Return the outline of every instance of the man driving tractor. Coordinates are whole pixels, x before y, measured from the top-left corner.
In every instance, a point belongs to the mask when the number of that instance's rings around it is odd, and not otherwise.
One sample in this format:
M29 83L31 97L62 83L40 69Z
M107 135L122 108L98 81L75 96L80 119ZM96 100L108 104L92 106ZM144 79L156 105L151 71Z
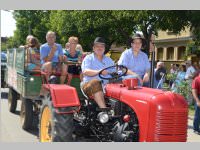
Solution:
M98 75L102 69L106 68L107 67L115 65L112 59L104 55L105 49L105 40L101 37L97 37L94 42L93 47L93 51L95 52L91 54L86 56L83 61L82 64L81 69L82 67L83 77L82 88L85 94L90 97L91 96L93 96L94 99L100 108L106 108L104 96L102 86L101 81ZM103 76L109 76L107 70L104 70L102 73ZM103 84L106 84L107 81L106 80L102 80Z

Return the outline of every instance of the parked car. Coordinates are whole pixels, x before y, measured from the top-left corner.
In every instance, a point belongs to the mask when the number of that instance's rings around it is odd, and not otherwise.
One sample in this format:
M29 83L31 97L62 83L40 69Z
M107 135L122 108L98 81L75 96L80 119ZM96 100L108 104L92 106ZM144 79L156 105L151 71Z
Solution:
M1 52L1 86L2 88L5 87L6 84L4 79L5 75L5 71L7 63L7 54L5 52Z

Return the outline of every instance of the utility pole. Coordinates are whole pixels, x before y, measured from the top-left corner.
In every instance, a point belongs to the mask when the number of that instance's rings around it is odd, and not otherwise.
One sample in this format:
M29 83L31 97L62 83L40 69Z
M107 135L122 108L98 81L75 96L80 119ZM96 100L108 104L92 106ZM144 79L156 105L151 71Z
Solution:
M155 42L154 44L155 38L155 36L152 32L151 34L151 39L149 43L150 44L149 48L150 48L151 64L150 79L150 88L153 88L154 82L154 73L155 59Z

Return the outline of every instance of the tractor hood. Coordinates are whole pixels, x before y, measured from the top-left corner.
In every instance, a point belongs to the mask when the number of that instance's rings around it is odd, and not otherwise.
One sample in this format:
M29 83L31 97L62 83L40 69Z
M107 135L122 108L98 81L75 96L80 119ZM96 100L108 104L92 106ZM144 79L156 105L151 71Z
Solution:
M133 90L128 90L128 88L122 84L109 84L107 85L106 86L106 96L122 101L126 101L126 103L131 103L134 101L140 102L143 103L150 103L159 107L164 106L165 106L165 108L171 109L175 107L178 108L183 108L187 107L187 104L183 97L181 95L173 93L169 91L164 91L157 89L143 87L137 88Z
M105 90L106 88L106 96L120 100L124 99L125 97L131 101L138 99L136 100L142 100L147 101L153 99L151 98L157 95L165 93L163 92L165 91L155 89L147 88L143 87L137 88L133 90L128 90L128 88L122 84L107 84Z

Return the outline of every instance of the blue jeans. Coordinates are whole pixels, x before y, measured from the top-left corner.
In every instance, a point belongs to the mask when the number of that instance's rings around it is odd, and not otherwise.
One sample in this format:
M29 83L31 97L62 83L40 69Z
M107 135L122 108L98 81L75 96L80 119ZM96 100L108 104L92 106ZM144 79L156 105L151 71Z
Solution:
M200 132L200 107L198 107L196 101L194 107L195 105L195 113L194 117L193 126L194 130ZM198 95L199 97L200 99L200 95Z

